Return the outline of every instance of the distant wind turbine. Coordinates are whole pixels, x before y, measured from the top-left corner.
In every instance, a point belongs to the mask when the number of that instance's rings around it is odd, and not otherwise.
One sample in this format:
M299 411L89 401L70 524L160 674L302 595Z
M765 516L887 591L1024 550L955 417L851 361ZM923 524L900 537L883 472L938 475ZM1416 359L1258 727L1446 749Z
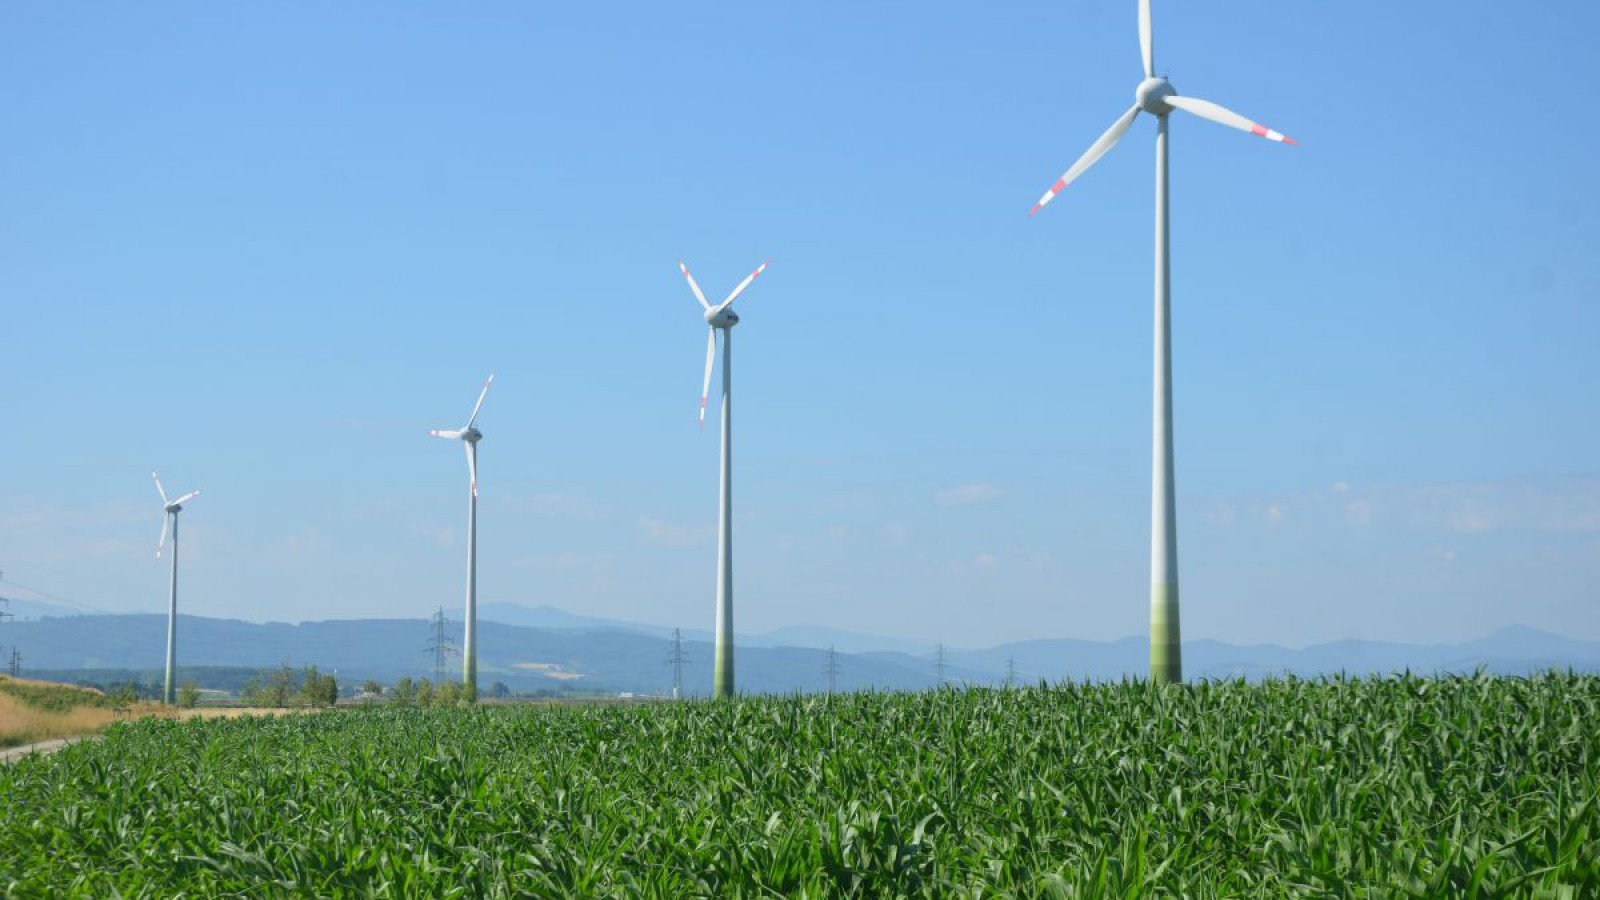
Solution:
M1151 679L1156 682L1182 681L1172 425L1168 187L1168 114L1176 109L1277 142L1296 143L1279 133L1209 101L1178 95L1165 77L1155 75L1150 0L1139 0L1139 36L1145 77L1136 90L1136 102L1046 191L1028 215L1035 214L1116 145L1142 109L1157 118L1156 163L1155 338L1152 535L1151 642Z
M730 306L766 268L769 262L764 262L748 276L717 306L710 305L685 265L680 260L679 267L702 308L709 327L705 369L700 407L700 421L702 429L715 357L717 332L723 334L723 357L721 415L720 496L718 528L718 560L713 697L728 698L735 696L732 597L731 476L731 330L741 319Z
M175 705L176 699L174 679L175 674L178 559L178 517L185 503L198 496L200 491L196 490L183 495L174 500L169 499L156 472L152 470L152 476L164 506L164 520L156 554L158 560L163 552L169 530L172 538L171 569L163 702L169 705Z
M477 445L484 435L475 426L475 422L494 377L492 373L485 382L467 423L463 428L455 430L430 430L432 436L463 441L469 469L470 487L468 532L468 553L463 650L463 684L468 702L475 702L477 698L476 609L476 525L478 501Z

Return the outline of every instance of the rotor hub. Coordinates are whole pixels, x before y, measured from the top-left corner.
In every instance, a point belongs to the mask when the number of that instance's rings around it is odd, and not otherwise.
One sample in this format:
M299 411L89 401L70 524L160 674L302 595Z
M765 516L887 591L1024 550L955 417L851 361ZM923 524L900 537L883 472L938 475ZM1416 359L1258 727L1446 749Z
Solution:
M1157 116L1164 116L1171 112L1174 108L1166 99L1177 94L1166 78L1150 77L1141 82L1136 91L1136 103L1143 110Z
M714 308L705 312L705 320L714 328L729 329L740 322L738 314L730 307L719 311Z
M474 444L483 438L483 433L474 427L470 427L463 431L461 438L466 441Z

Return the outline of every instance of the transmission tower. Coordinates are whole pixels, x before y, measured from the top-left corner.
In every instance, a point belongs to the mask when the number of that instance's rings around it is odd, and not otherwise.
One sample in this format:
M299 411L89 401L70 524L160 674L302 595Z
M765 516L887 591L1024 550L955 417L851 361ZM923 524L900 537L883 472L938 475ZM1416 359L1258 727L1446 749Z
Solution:
M830 646L828 653L828 659L824 670L828 678L828 691L831 695L836 689L836 680L839 669L835 647Z
M1008 655L1006 674L1006 685L1009 689L1014 686L1015 676L1014 657Z
M673 672L673 685L672 694L674 701L682 698L682 686L683 668L689 661L683 649L681 634L681 629L675 628L674 632L672 649L669 655L668 664L672 666Z
M442 683L445 678L447 659L458 652L448 636L447 623L442 605L433 618L433 631L427 649L435 658L435 683Z
M9 665L10 676L13 678L19 677L22 657L19 649L14 647L10 656Z
M936 663L937 683L942 686L946 680L946 671L947 667L945 647L941 641L937 646Z

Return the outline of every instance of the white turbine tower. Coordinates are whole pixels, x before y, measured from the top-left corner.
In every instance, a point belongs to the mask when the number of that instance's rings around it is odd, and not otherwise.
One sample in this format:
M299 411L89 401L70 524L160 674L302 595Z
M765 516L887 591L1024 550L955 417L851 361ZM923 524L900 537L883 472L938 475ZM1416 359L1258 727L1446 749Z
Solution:
M171 570L163 699L167 705L175 705L176 700L174 678L175 672L178 557L178 515L182 509L182 505L201 494L199 490L192 491L173 500L169 499L156 472L152 471L152 477L161 497L164 508L164 520L156 554L158 560L163 553L169 529L172 537Z
M432 436L463 441L469 469L470 487L468 533L467 539L468 553L463 650L463 684L468 702L475 702L477 698L476 609L476 526L478 499L477 454L476 448L483 435L475 426L476 419L494 377L492 373L485 382L467 423L463 428L455 430L430 430Z
M1151 679L1156 682L1181 682L1179 601L1172 432L1168 188L1168 115L1176 109L1277 142L1296 143L1287 137L1209 101L1178 95L1165 77L1155 75L1150 0L1139 0L1139 32L1145 78L1136 89L1136 102L1052 185L1029 213L1034 214L1094 164L1119 141L1142 109L1157 118L1155 265L1154 291L1155 323L1151 626Z
M730 305L768 267L766 261L748 276L717 306L710 305L685 265L680 260L679 265L692 291L704 310L704 317L709 327L705 369L700 407L700 421L702 428L715 358L717 332L723 334L723 356L721 416L720 493L718 528L718 556L713 697L730 698L735 696L732 599L731 470L731 330L741 319Z

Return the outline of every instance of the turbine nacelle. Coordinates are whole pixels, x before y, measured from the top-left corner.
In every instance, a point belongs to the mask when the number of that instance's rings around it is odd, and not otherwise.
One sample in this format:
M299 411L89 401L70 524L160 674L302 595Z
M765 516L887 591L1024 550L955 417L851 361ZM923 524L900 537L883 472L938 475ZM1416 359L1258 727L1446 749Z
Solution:
M1136 105L1141 109L1155 116L1165 116L1175 108L1167 100L1177 93L1166 78L1153 76L1145 79L1136 90Z
M740 316L729 306L709 308L704 312L704 317L708 324L713 328L729 329L740 322Z

